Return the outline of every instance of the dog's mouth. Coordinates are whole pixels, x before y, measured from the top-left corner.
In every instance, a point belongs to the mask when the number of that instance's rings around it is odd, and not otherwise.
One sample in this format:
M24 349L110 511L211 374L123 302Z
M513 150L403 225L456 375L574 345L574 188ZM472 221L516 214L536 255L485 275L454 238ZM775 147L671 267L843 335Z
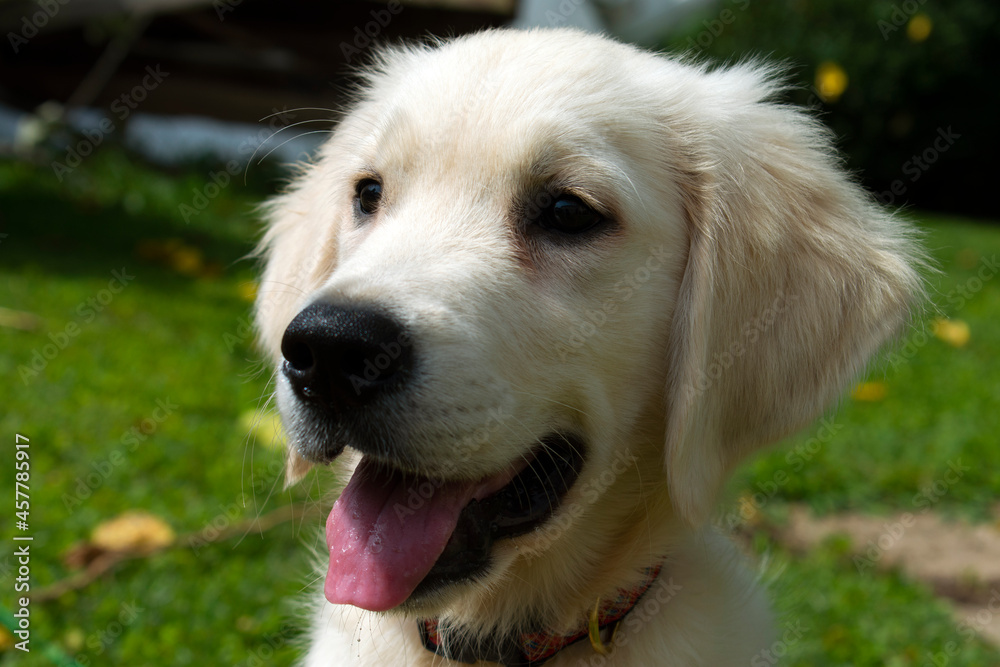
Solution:
M365 455L330 513L326 526L330 560L325 586L326 599L335 604L349 604L373 611L386 611L447 584L469 578L487 569L494 540L526 534L550 517L579 475L584 456L582 439L560 433L545 437L532 456L498 474L476 481L450 481L406 474Z

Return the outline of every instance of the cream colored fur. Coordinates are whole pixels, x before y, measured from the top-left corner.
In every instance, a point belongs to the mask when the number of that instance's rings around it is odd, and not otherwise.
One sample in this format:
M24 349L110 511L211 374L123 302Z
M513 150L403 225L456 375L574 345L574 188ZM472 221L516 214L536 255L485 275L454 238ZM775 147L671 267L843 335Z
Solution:
M433 614L485 634L520 626L531 612L557 631L577 628L596 599L637 582L642 569L666 557L662 578L676 586L658 610L623 628L617 649L605 662L583 641L558 654L550 665L745 665L771 644L769 607L734 547L707 524L725 476L747 454L807 424L833 402L879 348L903 327L921 290L908 231L842 173L825 131L804 112L772 101L779 88L770 69L752 64L714 70L650 54L601 37L565 30L505 31L501 29L438 44L385 50L368 73L364 92L289 192L271 202L257 317L263 346L279 365L282 331L304 305L323 298L382 304L415 333L422 370L420 390L385 417L406 426L414 471L431 476L481 478L514 464L552 429L572 429L586 437L587 463L555 516L538 532L497 543L491 572L479 581L451 587L421 607L382 614L319 603L305 665L445 665L417 642L414 619ZM518 213L544 187L582 193L613 220L612 232L590 240L559 243L525 235ZM295 482L310 468L294 448L302 417L291 394L279 381L277 400L290 433L289 480ZM358 225L353 214L356 183L375 172L383 182L383 200L374 219Z

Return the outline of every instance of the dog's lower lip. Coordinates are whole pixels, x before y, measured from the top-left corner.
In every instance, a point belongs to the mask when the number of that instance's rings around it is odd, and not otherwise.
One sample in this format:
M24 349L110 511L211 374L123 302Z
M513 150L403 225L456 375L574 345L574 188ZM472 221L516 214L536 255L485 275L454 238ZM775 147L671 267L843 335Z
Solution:
M551 516L556 510L562 498L575 482L584 461L583 441L575 436L558 433L545 438L529 464L508 484L481 500L472 500L461 512L458 523L443 552L431 570L413 592L410 599L418 597L442 585L468 578L483 571L488 565L494 540L526 534Z

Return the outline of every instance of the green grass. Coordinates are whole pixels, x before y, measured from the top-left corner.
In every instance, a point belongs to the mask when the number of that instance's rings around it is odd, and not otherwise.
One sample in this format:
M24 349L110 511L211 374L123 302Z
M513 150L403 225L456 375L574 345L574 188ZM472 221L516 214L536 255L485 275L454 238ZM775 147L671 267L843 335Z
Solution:
M31 437L31 586L40 588L73 573L61 557L103 521L135 508L164 518L178 534L248 518L319 492L313 487L280 492L280 454L263 441L249 443L243 415L261 402L266 382L246 328L250 304L245 295L255 267L242 259L258 234L252 208L263 197L260 172L249 189L238 178L187 223L179 210L205 188L210 167L168 174L138 164L111 150L92 156L61 184L47 167L11 162L0 165L0 306L39 316L42 326L33 332L0 326L1 438L8 453L18 432ZM972 468L935 503L935 509L976 518L987 517L1000 494L1000 450L994 444L999 429L1000 280L990 280L960 307L947 294L973 277L979 258L1000 255L1000 229L968 221L922 216L928 246L944 273L933 279L943 314L968 322L972 339L957 349L931 336L901 363L884 362L870 377L888 386L884 400L867 403L846 399L832 417L836 431L799 467L788 453L817 435L811 428L739 470L730 495L759 492L779 472L785 481L767 496L768 512L801 500L821 511L885 512L910 508L920 488L942 478L949 462L960 459ZM41 652L43 639L87 665L196 665L291 664L295 656L294 601L309 575L305 545L315 544L315 530L287 523L269 533L133 560L78 592L32 606L33 652L0 651L0 663L24 666L55 664ZM961 634L944 608L923 586L894 573L858 574L842 546L834 542L804 557L795 556L757 536L754 543L769 555L777 604L788 623L800 622L806 632L788 645L782 665L924 665L951 640L962 647L949 665L980 665L1000 662L1000 654ZM0 604L12 610L14 574L6 548L0 555ZM105 304L89 305L122 269L134 278ZM61 341L66 344L34 375L28 371L34 354ZM13 497L11 473L0 474L0 497ZM0 537L9 546L15 528L5 518ZM128 439L133 428L150 430L144 441Z
M0 271L6 308L35 313L45 322L37 333L0 327L0 374L5 378L0 433L9 452L16 432L31 438L32 584L37 587L69 575L60 556L102 521L138 507L165 519L178 534L200 530L212 522L241 521L289 501L280 491L280 454L258 443L251 448L239 415L257 405L265 388L246 327L250 303L239 295L254 275L252 263L242 260L257 232L251 209L261 195L234 183L187 225L177 210L206 182L208 171L170 175L139 167L116 153L98 154L60 185L48 169L13 163L0 165L0 194L3 212ZM198 549L177 550L125 565L113 575L51 604L32 605L34 637L51 639L88 664L242 664L272 642L280 645L267 664L289 665L293 658L287 601L298 593L307 570L301 541L312 541L313 534L289 523L263 538L259 534ZM44 353L51 332L66 345L35 375L25 372L36 350ZM171 266L167 256L145 260L142 248L171 239L184 243ZM114 270L135 276L105 307L99 300ZM114 640L107 642L123 610L122 601L142 608ZM35 651L29 656L6 654L18 665L50 664ZM10 607L12 588L9 572L4 572L1 601ZM3 474L0 489L4 497L13 497L11 475ZM202 254L202 269L195 271L193 248ZM6 545L13 528L5 519L3 533ZM146 440L127 439L134 426ZM66 336L70 322L79 326L77 335Z

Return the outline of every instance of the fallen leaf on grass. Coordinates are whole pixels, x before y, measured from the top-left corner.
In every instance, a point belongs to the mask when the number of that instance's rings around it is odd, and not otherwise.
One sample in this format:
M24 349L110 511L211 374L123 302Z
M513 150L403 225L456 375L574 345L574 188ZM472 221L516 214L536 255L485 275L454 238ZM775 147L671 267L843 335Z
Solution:
M13 310L0 307L0 327L12 328L27 331L33 331L39 329L43 324L42 318L30 312Z
M172 528L160 518L142 511L126 512L115 518L100 524L93 530L90 544L94 547L108 551L120 551L144 553L154 551L172 544L176 536Z

